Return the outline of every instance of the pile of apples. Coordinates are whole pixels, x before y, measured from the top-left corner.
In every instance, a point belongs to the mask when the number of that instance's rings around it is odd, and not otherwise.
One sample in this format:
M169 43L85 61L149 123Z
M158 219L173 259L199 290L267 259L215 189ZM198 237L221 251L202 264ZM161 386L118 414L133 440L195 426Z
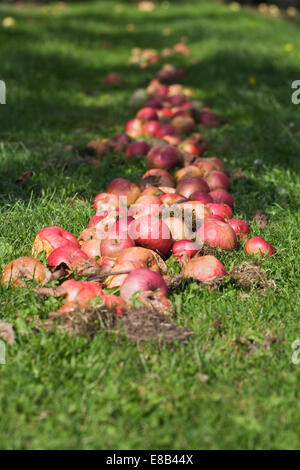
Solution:
M125 306L132 306L135 298L141 294L153 295L168 311L173 307L168 299L168 275L165 260L171 256L175 257L182 267L182 275L206 283L226 275L226 268L214 255L203 255L201 249L204 245L229 251L235 250L243 243L246 254L272 255L276 249L261 237L249 238L250 228L246 222L234 217L234 197L229 193L230 181L223 161L215 156L203 156L207 146L205 137L198 131L202 128L220 125L220 119L208 108L199 108L199 103L193 100L181 84L171 83L184 73L167 64L149 84L146 89L147 99L142 108L126 123L125 132L117 135L110 140L93 141L88 144L87 151L96 155L102 155L108 152L122 153L127 160L146 159L147 170L136 183L120 177L112 180L103 192L95 196L91 204L95 212L87 227L77 238L62 228L54 226L44 228L37 234L32 247L31 257L21 257L7 264L2 273L2 282L9 287L24 287L27 280L34 280L43 285L54 279L67 278L58 288L60 295L65 295L65 303L58 312L67 312L88 307L91 299L98 300L121 315ZM80 281L72 279L72 276L87 276L91 272L101 272L100 279ZM103 291L110 288L119 289L120 297ZM42 253L46 254L47 266L36 258Z

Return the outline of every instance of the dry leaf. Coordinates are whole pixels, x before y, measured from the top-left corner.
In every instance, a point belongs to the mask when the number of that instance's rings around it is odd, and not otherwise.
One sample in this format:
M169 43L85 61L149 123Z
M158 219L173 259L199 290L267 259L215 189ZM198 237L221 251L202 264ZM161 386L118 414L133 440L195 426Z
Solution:
M22 186L33 176L33 172L30 170L28 170L24 172L20 177L16 179L15 183L21 186Z
M12 346L14 343L15 339L15 335L12 324L10 323L4 322L0 322L0 338L7 342L8 344Z

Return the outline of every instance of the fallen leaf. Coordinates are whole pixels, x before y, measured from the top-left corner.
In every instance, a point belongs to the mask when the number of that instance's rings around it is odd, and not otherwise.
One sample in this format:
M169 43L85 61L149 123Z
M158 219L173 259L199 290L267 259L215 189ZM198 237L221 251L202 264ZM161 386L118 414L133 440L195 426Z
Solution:
M30 170L28 170L24 172L20 177L16 179L15 183L21 186L22 186L33 176L33 172Z

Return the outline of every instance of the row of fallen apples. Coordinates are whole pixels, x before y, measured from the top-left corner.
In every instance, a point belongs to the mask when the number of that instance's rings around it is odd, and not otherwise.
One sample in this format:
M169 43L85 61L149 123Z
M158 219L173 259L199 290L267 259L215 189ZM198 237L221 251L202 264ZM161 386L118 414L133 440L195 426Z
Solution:
M9 287L25 287L27 280L34 280L43 286L54 279L68 278L57 289L46 288L46 294L65 296L65 303L58 311L62 313L87 308L92 298L121 314L127 305L131 305L137 297L142 304L166 313L172 311L172 303L167 299L169 278L164 260L173 254L182 266L182 275L206 283L226 275L226 267L214 256L201 254L201 244L233 251L238 247L238 240L247 240L243 248L247 254L272 255L276 249L261 237L249 238L250 228L243 220L233 218L234 198L228 191L230 183L223 161L216 157L202 157L207 145L203 135L197 132L197 126L219 126L221 121L210 109L199 107L199 102L191 99L189 90L185 90L181 84L169 84L178 76L176 68L165 84L157 78L151 81L146 89L147 99L134 118L127 122L125 132L117 135L109 141L104 139L90 142L87 146L87 152L98 157L108 152L125 153L127 159L146 158L148 170L137 184L123 178L117 178L110 182L105 191L94 198L92 205L96 212L85 229L78 238L62 228L54 226L44 228L37 234L32 247L31 257L21 257L7 264L2 271L2 282ZM120 288L120 296L103 292L104 288ZM36 258L40 253L46 253L48 268ZM191 222L186 221L200 222L200 226L193 236ZM69 278L73 276L86 276L93 280L80 281ZM168 170L178 169L172 176ZM120 203L125 196L126 205Z

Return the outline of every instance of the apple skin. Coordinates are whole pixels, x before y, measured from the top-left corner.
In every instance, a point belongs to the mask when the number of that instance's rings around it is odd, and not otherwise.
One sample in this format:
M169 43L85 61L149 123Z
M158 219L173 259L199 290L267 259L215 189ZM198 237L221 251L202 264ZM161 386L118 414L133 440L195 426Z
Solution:
M117 178L112 180L109 184L106 189L106 192L114 195L120 197L120 196L128 198L127 199L127 206L130 206L139 197L140 193L140 188L134 183L133 183L126 179L122 178Z
M246 243L244 248L245 252L246 253L250 255L265 255L270 256L277 252L276 251L275 247L268 243L264 238L260 237L251 237Z
M132 142L128 147L126 151L126 155L127 159L129 159L133 157L141 157L146 155L149 151L149 146L146 142L142 141L135 141L137 142Z
M121 287L120 293L121 297L125 302L129 302L133 295L140 291L159 291L163 296L167 296L168 292L167 286L164 280L161 275L150 270L146 269L139 269L129 273Z
M12 261L5 266L2 272L1 280L4 285L9 286L15 288L21 287L25 287L25 280L33 281L33 280L43 285L51 280L51 272L38 260L32 257L21 257Z
M186 178L191 177L202 177L202 173L200 169L197 166L193 165L189 165L187 166L182 168L177 171L176 170L175 177L176 181L178 182Z
M163 186L172 187L172 189L175 185L172 176L165 170L157 168L155 168L148 170L142 177L143 181L145 179L151 178L149 179L153 178L158 180L159 184L158 186ZM155 184L157 183L152 183Z
M233 212L230 206L226 204L212 203L207 203L206 205L210 210L213 215L218 215L224 219L231 219L233 215Z
M152 120L145 123L143 127L143 134L153 137L156 136L161 124L156 120Z
M144 268L144 267L141 263L132 261L129 261L119 262L117 260L114 266L111 271L111 275L107 277L105 281L104 286L110 288L120 287L123 283L128 275L129 272L135 270ZM114 273L121 272L124 271L128 271L128 273L124 274L113 274Z
M227 190L228 189L230 185L230 181L228 177L224 172L220 171L212 171L212 172L208 174L205 178L206 181L210 189L210 191L213 191L217 189L223 189Z
M109 236L105 239L101 240L100 250L102 255L103 256L111 258L118 258L123 250L131 247L135 246L135 242L133 240L129 235L125 235L125 233L122 233L120 238L112 238Z
M50 226L43 229L37 234L32 247L31 254L36 257L41 252L45 251L47 256L49 256L53 250L59 247L64 245L69 244L73 245L73 247L80 248L79 242L74 235L60 227L56 226Z
M240 219L232 219L228 220L228 222L231 226L239 238L247 238L247 236L250 232L250 228L247 223Z
M212 197L207 193L202 191L196 191L188 198L192 201L198 201L206 205L209 203L212 203L213 201Z
M163 138L163 140L167 142L168 144L172 146L176 146L180 144L181 142L181 138L179 136L169 135L165 135Z
M118 86L120 86L122 83L122 79L120 75L116 73L112 72L110 73L108 73L105 78L105 83L109 85Z
M182 270L182 274L187 277L191 277L199 281L204 282L208 282L219 276L226 276L226 270L223 264L215 257L210 255L206 255L193 258L186 263Z
M204 177L208 175L210 173L215 170L215 168L213 164L211 162L205 161L202 159L196 159L195 161L194 159L193 165L198 167L201 172L201 176Z
M175 127L169 124L160 124L160 125L156 132L155 136L158 138L163 138L168 135L169 136L177 136L177 131Z
M118 133L109 141L108 146L111 152L117 153L121 153L125 152L132 139L125 133Z
M150 107L144 107L139 110L136 115L137 118L148 121L153 121L158 120L158 116L156 110Z
M176 191L177 193L182 195L187 198L188 198L196 191L200 191L208 193L209 191L209 187L206 182L202 178L196 177L190 177L182 179L176 186Z
M125 130L126 134L131 137L135 139L141 138L144 133L144 123L143 119L135 118L130 120L126 123Z
M126 306L126 305L123 299L122 299L118 296L111 294L102 294L101 297L104 301L107 307L111 309L115 309L117 314L118 315L122 315Z
M154 196L159 197L159 198L165 194L162 190L155 186L150 186L141 192L140 197L145 196Z
M207 108L203 108L202 113L200 117L199 124L200 124L206 127L217 127L220 125L220 121L218 117L212 112L208 109Z
M89 259L88 255L83 251L69 244L70 245L65 245L55 249L48 257L47 261L50 267L56 267L62 264L64 264L71 268L71 263L77 259Z
M134 220L133 216L127 215L129 216L118 217L110 226L108 232L107 237L112 239L117 238L123 238L121 237L127 238L129 230L130 225Z
M88 228L92 228L96 226L96 224L102 220L103 220L103 218L107 217L108 213L108 211L102 211L102 212L91 217L91 218L88 224Z
M167 170L172 168L179 164L180 162L181 155L178 149L174 147L166 145L159 146L153 147L147 155L147 168L163 169Z
M213 247L220 247L225 250L230 251L234 250L237 246L237 240L236 235L234 231L230 225L224 222L216 220L205 220L204 223L196 233L196 239L200 246L205 243Z
M227 190L223 189L217 189L215 190L210 192L209 195L211 196L212 200L212 202L217 203L225 204L229 205L233 210L234 206L234 199L233 197Z
M189 133L193 131L195 125L195 121L194 120L188 113L184 114L180 114L182 115L176 113L174 118L171 121L171 125L175 128L177 133L181 134L185 134Z
M130 226L129 235L137 244L149 249L159 252L161 255L166 256L169 252L173 242L172 236L170 231L167 225L161 220L154 216L147 215L137 218Z
M197 253L198 249L197 245L192 241L188 240L179 240L174 243L172 247L172 253L177 259L180 264L183 265L187 263L191 256L195 255Z
M225 170L225 163L220 159L217 157L214 156L210 157L203 157L198 160L199 165L201 163L199 162L207 163L211 165L212 165L212 171L220 171L224 172Z

